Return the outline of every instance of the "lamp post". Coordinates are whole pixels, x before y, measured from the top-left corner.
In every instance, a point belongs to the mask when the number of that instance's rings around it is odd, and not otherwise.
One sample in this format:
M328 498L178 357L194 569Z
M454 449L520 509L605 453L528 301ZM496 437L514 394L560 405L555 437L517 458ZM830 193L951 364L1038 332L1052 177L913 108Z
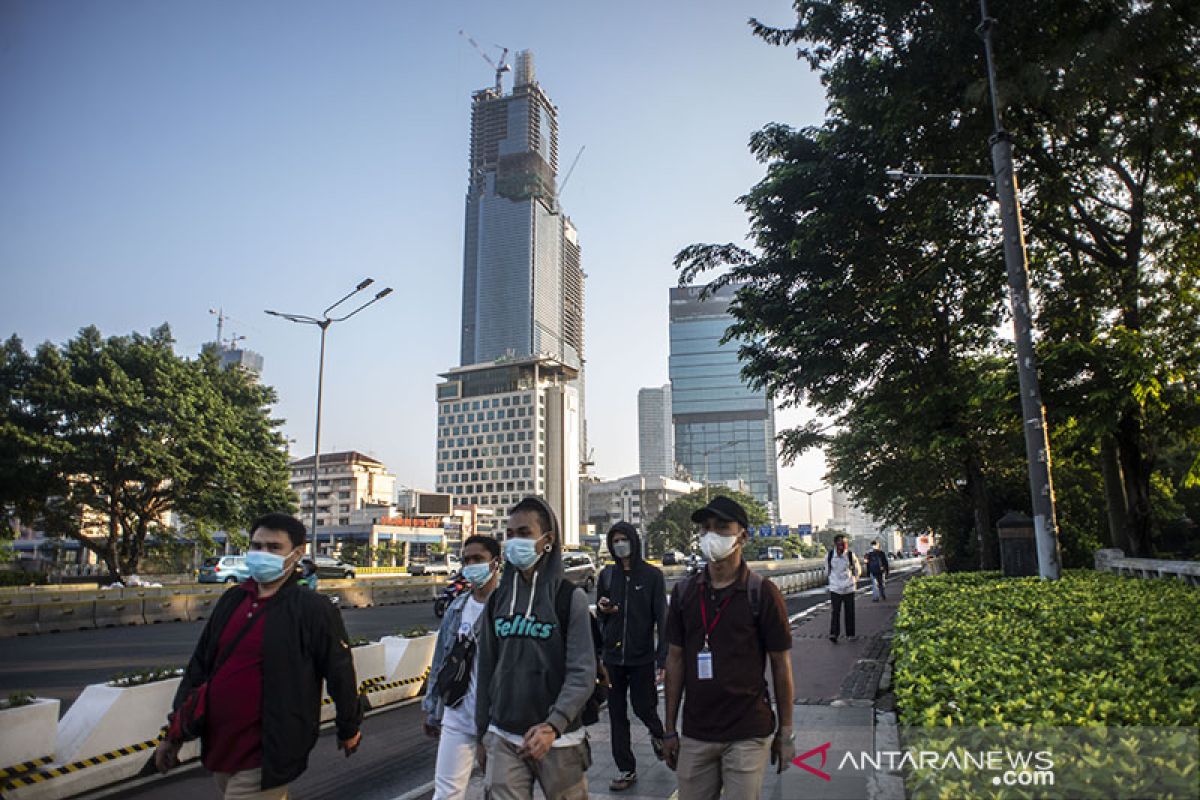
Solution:
M808 499L808 517L810 529L810 534L814 533L815 529L812 506L812 498L815 493L828 489L828 484L812 490L808 490L795 487L788 487L792 490L807 495Z
M372 284L375 279L367 278L362 281L350 292L324 310L320 318L297 314L283 313L272 310L264 310L267 314L279 317L295 323L314 325L321 329L314 445L314 455L312 489L311 533L308 550L310 555L315 555L317 533L318 487L320 460L320 442L323 384L323 374L326 334L328 329L333 323L345 321L392 292L392 288L386 288L380 291L372 298L349 313L339 317L330 317L328 313Z
M976 31L983 41L993 120L993 133L989 139L993 166L993 176L934 173L908 173L892 170L885 173L892 179L923 178L989 180L994 184L1000 208L1003 246L1013 320L1025 444L1040 577L1054 581L1061 576L1061 562L1051 470L1051 460L1044 406L1041 399L1036 356L1032 336L1033 325L1027 260L1012 152L1011 136L1003 127L997 90L991 33L997 22L988 13L986 0L980 0L981 22Z
M702 453L704 461L704 480L705 504L707 505L709 498L708 488L709 484L709 475L708 460L710 455L726 447L733 446L738 443L734 440L730 440L707 450Z

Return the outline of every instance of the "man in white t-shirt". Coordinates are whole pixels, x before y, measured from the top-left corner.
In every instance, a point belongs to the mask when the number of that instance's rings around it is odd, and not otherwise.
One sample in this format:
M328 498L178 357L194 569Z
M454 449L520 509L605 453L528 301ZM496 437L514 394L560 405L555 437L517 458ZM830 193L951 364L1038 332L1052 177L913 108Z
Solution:
M478 742L476 732L477 663L476 652L480 623L489 595L495 587L500 565L500 550L498 542L490 536L474 535L465 540L461 555L464 577L472 584L472 590L457 597L448 608L441 624L423 706L427 714L424 724L426 734L439 740L435 777L434 800L460 800L465 797Z
M847 546L846 538L842 533L834 536L834 549L827 554L827 564L828 584L831 601L831 621L829 639L836 644L840 635L839 627L841 618L844 612L847 638L850 642L856 640L854 603L857 581L861 574L861 564L855 555Z

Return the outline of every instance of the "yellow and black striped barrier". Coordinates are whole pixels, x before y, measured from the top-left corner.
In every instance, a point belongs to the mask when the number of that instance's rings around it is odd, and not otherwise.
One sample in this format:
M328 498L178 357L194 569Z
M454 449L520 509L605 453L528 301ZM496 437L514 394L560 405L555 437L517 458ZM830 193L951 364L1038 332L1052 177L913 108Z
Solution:
M124 747L86 759L57 767L46 769L38 768L36 772L16 775L6 780L3 790L7 791L24 786L28 786L76 772L92 766L97 766L127 756L140 752L157 748L160 739L156 738Z
M4 780L18 775L38 769L53 762L53 756L46 756L39 759L29 761L0 769L0 780Z

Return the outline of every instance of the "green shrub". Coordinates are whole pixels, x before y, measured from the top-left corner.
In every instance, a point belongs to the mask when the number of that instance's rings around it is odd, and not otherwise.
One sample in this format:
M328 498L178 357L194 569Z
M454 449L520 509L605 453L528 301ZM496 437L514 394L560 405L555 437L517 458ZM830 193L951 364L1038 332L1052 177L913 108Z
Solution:
M418 625L411 628L403 630L398 629L395 633L395 635L405 638L417 638L428 635L431 630L427 627L422 625Z
M35 699L35 695L27 691L16 691L9 694L7 698L0 701L0 709L16 708L33 704Z
M139 670L124 671L117 673L108 681L108 685L118 687L131 687L169 679L183 675L184 671L183 667L162 666Z
M1134 726L1196 726L1200 716L1200 591L1179 582L1140 580L1093 572L1071 571L1054 583L1036 579L1005 579L994 573L961 573L913 580L907 585L895 625L895 695L901 724L922 727L977 725Z

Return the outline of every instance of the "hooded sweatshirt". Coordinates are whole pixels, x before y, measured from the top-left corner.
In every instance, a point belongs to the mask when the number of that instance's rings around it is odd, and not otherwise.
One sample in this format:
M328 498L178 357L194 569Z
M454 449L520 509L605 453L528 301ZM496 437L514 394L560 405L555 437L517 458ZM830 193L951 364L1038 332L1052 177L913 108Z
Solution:
M542 553L529 580L514 565L506 563L498 586L489 598L480 629L476 718L477 733L481 739L491 725L516 736L523 736L532 726L548 722L560 735L580 728L581 711L595 688L596 665L587 595L577 587L572 595L567 635L564 642L562 621L558 620L554 602L563 577L560 528L554 513L541 498L533 498L546 510L555 536L552 550Z
M617 522L607 534L607 546L617 563L605 567L598 580L598 597L606 597L619 607L616 613L599 615L604 635L603 660L607 665L638 666L654 662L659 669L665 667L668 644L666 633L666 600L665 581L661 570L644 562L641 556L640 536L635 527L626 522ZM622 532L631 542L630 568L627 573L613 549L613 535ZM658 635L656 648L655 637L656 630Z

